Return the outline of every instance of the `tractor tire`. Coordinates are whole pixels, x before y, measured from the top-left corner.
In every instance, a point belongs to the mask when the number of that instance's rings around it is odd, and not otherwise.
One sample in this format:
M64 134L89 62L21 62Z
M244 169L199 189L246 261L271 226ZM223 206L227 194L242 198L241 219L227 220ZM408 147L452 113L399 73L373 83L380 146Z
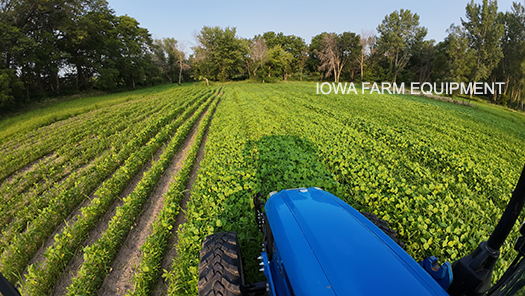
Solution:
M236 232L222 232L207 236L203 241L202 248L200 255L198 288L199 296L237 296L242 295L240 286L244 285L244 280L241 255Z
M380 219L377 215L370 213L366 212L362 212L360 213L364 216L380 229L387 235L403 249L405 249L405 243L401 241L397 238L397 232L389 227L388 222L382 219Z

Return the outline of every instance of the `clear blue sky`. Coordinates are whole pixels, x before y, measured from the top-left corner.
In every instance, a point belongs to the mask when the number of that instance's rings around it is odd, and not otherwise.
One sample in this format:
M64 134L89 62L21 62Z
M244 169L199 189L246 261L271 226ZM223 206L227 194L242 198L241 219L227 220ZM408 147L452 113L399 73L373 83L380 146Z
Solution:
M194 34L204 26L236 27L238 36L248 38L269 31L282 32L286 35L295 35L303 38L309 44L312 37L322 32L333 32L340 33L346 31L359 33L363 30L375 30L387 14L400 9L408 9L420 15L420 24L428 29L427 39L434 39L439 42L447 36L446 31L452 23L460 24L460 18L465 18L465 6L471 0L451 0L429 1L415 0L397 1L377 0L343 1L339 0L325 1L279 1L273 0L257 1L247 0L243 1L227 0L176 1L160 0L108 0L110 7L114 9L117 15L128 15L138 20L142 27L147 28L154 38L172 37L186 44L188 48L195 44ZM510 11L513 0L500 0L497 7L501 11ZM477 4L483 0L475 0Z

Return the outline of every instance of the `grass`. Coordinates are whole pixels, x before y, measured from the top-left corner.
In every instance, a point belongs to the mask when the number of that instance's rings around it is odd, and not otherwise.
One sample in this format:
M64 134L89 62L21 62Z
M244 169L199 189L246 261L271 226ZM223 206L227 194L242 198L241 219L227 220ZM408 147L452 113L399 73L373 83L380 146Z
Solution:
M78 115L143 97L154 95L172 88L180 86L174 84L166 84L158 86L132 91L103 95L95 95L78 98L74 96L65 101L47 103L43 106L11 117L0 120L0 143L4 142L18 134L22 134L46 125ZM186 87L193 85L190 83L186 83L181 86Z

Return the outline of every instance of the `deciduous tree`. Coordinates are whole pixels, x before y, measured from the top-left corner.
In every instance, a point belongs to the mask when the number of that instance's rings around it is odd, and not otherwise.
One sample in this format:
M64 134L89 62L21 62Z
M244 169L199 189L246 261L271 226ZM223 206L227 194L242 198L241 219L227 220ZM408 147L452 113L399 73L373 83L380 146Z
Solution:
M416 13L412 14L410 10L401 9L400 11L395 11L385 17L377 29L379 36L377 43L377 49L388 58L390 65L390 70L393 82L395 82L400 72L408 63L416 47L420 46L427 33L427 29L419 25L419 17Z
M359 58L359 61L361 80L363 80L364 74L364 70L365 58L370 55L371 55L374 49L373 45L375 44L377 38L376 37L373 31L367 31L363 30L360 35L361 54Z
M502 49L503 57L500 62L497 73L505 83L504 94L509 96L512 101L521 101L521 106L523 109L523 99L522 94L525 94L523 90L525 83L525 7L520 3L514 2L511 11L504 14L500 14L500 23L504 24L505 30L502 40Z
M359 36L354 33L346 32L338 35L334 33L325 33L321 41L320 51L316 51L320 62L319 71L326 71L326 77L330 77L333 73L335 82L339 81L344 68L350 66L351 63L356 60L361 53L361 47L359 39Z
M497 1L484 0L481 5L476 3L472 0L466 7L466 20L462 20L462 24L466 31L466 35L470 43L470 47L475 51L475 63L472 76L473 82L481 81L488 79L494 69L498 64L503 55L501 47L501 39L504 33L504 25L498 22Z
M459 82L467 82L473 78L472 75L476 60L475 51L469 47L469 41L467 36L465 30L457 26L452 26L448 30L449 34L446 38L447 45L446 49L446 53L448 57L448 63L450 67L449 73L445 78L450 81Z
M208 78L223 81L230 79L242 71L244 59L247 53L247 49L243 44L242 40L236 36L236 28L228 28L223 29L219 27L209 27L205 26L201 30L195 37L197 42L197 46L193 47L194 53L194 66L196 78Z
M261 37L256 36L253 40L250 41L249 46L248 72L250 73L249 75L257 76L257 69L262 68L267 58L268 47L267 47L265 39Z

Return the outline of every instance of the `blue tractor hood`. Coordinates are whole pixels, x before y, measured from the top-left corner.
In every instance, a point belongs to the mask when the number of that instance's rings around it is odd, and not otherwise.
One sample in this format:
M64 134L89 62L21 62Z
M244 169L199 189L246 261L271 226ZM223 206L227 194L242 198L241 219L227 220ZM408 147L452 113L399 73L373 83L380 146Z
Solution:
M317 188L313 187L280 191L270 196L265 205L265 210L274 240L273 256L272 261L277 261L280 266L275 272L274 277L285 278L284 285L294 288L290 295L414 295L420 296L429 295L448 295L444 289L408 254L377 227L353 208L332 194ZM277 290L283 289L277 286Z

